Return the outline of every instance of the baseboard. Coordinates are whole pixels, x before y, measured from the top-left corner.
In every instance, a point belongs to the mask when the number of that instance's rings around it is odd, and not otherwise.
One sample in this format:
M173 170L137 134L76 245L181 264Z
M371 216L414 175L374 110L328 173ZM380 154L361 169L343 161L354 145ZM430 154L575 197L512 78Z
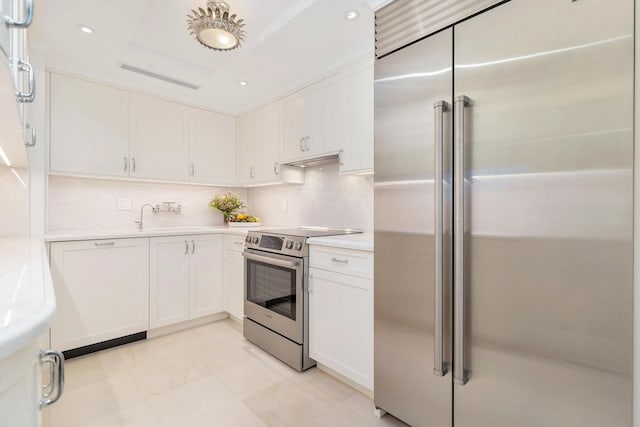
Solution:
M350 387L363 394L371 399L374 397L374 392L359 384L347 378L341 374L326 366L316 361L317 365L317 368L340 381L344 383Z
M147 338L153 338L177 332L195 327L204 325L213 322L229 318L228 312L221 312L215 314L206 316L199 318L162 327L151 330L147 332Z

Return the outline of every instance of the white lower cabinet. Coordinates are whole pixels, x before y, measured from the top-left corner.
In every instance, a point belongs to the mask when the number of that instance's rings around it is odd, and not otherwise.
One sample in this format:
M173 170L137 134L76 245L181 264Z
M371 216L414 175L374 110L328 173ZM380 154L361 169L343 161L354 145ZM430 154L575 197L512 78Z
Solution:
M369 252L315 246L311 246L310 252L309 287L309 319L310 357L348 379L369 390L373 390L373 254Z
M151 329L165 326L223 311L222 300L222 235L187 235L186 236L158 237L150 237L150 286L149 323Z
M76 348L148 330L149 273L148 238L123 239L56 242L51 242L51 270L57 302L57 316L51 327L51 347L61 351Z
M244 258L242 254L244 247L244 236L238 235L227 235L224 241L224 309L231 315L237 319L241 320L244 315Z

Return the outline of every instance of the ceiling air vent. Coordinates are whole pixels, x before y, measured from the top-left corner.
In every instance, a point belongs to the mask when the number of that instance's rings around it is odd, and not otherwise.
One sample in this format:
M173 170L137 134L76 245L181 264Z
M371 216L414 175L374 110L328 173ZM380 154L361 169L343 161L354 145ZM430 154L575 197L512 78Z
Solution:
M125 70L130 71L149 77L167 82L173 84L194 90L199 89L199 86L191 83L186 82L173 78L159 74L143 69L137 67L122 63L119 67Z

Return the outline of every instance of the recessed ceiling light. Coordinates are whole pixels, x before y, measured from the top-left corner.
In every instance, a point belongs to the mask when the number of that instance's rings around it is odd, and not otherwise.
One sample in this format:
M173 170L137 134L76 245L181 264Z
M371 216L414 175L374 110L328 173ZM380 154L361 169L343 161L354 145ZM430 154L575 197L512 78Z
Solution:
M344 18L348 20L353 20L357 19L360 15L360 14L357 10L351 9L344 12Z
M247 86L248 84L248 82L246 81L241 81L238 83L242 86Z
M91 27L89 27L85 25L79 24L76 26L79 31L80 31L87 34L91 34L95 32L94 31Z

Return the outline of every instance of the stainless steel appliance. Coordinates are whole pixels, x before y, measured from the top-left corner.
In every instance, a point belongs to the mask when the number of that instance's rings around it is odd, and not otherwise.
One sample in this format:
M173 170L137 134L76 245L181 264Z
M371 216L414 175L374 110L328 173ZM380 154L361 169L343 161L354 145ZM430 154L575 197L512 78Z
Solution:
M630 0L511 0L458 22L378 59L375 66L375 406L415 426L516 426L521 427L632 426L633 328L633 144L634 2ZM398 0L377 12L377 29L403 31L431 9L436 17L450 16L446 9L466 2L417 2ZM377 46L389 46L395 35L378 32Z
M308 296L306 287L308 282L308 247L306 240L310 237L357 233L361 230L312 227L302 228L253 231L249 231L245 241L245 249L243 253L245 260L245 294L243 331L246 338L297 370L302 371L314 366L316 362L308 357Z

